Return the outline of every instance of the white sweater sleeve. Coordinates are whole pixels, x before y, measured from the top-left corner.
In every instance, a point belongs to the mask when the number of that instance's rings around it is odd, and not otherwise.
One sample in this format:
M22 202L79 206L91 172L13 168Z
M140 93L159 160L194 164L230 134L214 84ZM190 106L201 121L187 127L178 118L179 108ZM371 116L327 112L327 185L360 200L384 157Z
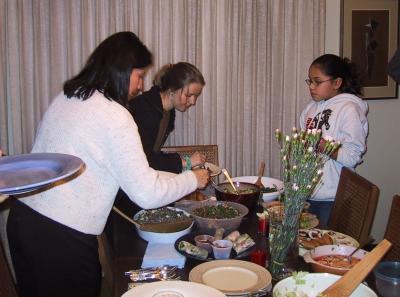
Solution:
M344 108L342 110L340 124L340 136L338 140L342 143L338 153L337 161L344 166L354 168L357 164L361 162L362 156L366 149L366 139L368 131L367 123L365 115L353 104L349 104Z
M116 181L128 196L133 201L143 208L154 208L169 204L194 191L197 187L197 179L192 171L187 171L181 174L175 175L169 175L157 171L149 167L141 142L137 127L132 118L127 118L119 121L119 128L106 132L112 134L107 137L110 141L107 145L110 153L110 157L109 162L106 162L108 169Z

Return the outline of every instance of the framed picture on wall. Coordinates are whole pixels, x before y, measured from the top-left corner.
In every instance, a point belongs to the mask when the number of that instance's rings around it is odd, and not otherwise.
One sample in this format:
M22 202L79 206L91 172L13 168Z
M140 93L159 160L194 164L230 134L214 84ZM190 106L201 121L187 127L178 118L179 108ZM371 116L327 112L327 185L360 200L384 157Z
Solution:
M364 94L364 99L374 99L397 98L397 84L387 73L387 69L388 63L394 54L398 46L398 35L399 25L398 21L399 7L399 0L341 0L342 11L341 24L341 55L348 58L357 65L361 74L361 78Z

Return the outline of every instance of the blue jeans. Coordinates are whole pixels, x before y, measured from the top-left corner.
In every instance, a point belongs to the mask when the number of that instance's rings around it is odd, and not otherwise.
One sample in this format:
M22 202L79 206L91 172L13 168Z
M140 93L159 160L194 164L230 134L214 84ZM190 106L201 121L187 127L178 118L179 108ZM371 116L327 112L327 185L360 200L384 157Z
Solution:
M317 215L318 218L320 223L318 224L322 227L327 227L329 218L333 207L334 201L322 201L308 200L306 201L310 203L310 207L308 211L313 214Z

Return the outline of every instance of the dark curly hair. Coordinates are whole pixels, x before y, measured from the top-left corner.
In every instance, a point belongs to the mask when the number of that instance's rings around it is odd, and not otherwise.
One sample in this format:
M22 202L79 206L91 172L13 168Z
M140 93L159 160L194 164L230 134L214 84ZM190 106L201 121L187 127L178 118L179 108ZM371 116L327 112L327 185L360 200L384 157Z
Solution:
M362 89L359 76L359 71L356 65L347 58L342 58L336 55L332 54L326 54L321 56L314 60L311 66L316 66L325 74L333 78L342 78L342 83L339 89L341 93L350 93L356 95L362 95Z
M113 100L125 106L128 101L129 86L131 73L134 68L139 69L145 68L152 64L152 54L133 32L119 32L110 36L100 43L90 56L82 70L74 77L64 83L64 93L68 98L75 97L85 100L91 96L96 90L104 94L109 100Z

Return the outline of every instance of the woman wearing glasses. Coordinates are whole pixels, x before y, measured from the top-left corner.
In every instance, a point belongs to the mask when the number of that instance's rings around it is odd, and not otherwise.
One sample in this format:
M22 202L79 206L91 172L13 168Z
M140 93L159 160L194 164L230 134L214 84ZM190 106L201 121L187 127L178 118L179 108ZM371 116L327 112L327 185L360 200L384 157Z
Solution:
M309 88L312 100L301 113L300 120L301 129L318 129L322 131L322 138L334 140L341 143L340 147L324 166L322 179L309 201L311 203L310 212L315 213L318 217L322 225L327 225L330 214L334 201L342 167L355 168L362 160L362 156L366 150L366 139L368 132L368 123L367 118L368 106L361 98L361 88L356 66L347 59L330 54L326 54L314 60L309 69L309 78L305 80ZM319 144L322 149L325 144L323 139Z

